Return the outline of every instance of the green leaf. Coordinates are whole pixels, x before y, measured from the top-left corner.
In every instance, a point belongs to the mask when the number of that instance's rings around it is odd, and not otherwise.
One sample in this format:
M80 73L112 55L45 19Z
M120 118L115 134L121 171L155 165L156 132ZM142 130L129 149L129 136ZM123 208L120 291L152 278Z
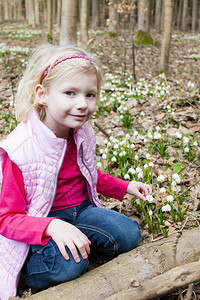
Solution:
M182 168L186 168L186 165L182 163L176 163L172 165L173 172L175 173L179 173L180 172Z

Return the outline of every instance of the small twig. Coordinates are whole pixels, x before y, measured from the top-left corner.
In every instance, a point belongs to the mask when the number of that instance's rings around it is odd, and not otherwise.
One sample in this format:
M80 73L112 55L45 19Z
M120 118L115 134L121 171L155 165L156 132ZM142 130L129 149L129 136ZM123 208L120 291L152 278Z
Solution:
M194 283L190 283L192 284L189 284L186 295L185 294L184 300L191 300L192 295L193 293L194 287Z
M95 122L94 121L94 125L108 138L110 137L108 133L98 124Z

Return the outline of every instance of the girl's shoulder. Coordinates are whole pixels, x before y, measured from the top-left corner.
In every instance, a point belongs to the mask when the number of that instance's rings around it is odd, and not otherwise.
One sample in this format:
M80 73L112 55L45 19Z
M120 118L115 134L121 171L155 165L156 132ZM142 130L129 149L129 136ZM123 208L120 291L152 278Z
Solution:
M21 122L5 139L0 142L0 156L4 155L5 152L10 152L12 153L16 151L24 142L30 138L27 128L26 123Z

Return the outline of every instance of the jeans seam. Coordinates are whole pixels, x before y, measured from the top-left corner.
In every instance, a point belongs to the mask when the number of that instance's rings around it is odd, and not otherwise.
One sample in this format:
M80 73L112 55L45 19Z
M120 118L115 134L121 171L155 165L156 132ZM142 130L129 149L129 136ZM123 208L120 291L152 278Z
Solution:
M81 224L76 225L77 229L78 228L88 229L92 231L92 230L105 236L113 243L114 247L114 252L117 253L118 249L117 243L116 242L112 235L111 235L105 231L100 229L97 227L89 225Z

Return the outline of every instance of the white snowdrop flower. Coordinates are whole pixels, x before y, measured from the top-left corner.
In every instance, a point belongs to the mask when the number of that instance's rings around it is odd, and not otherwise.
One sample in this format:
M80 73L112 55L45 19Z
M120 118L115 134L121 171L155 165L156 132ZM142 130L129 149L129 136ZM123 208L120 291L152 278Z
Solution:
M104 144L107 144L108 142L108 140L106 138L104 141ZM110 137L111 140L113 137Z
M130 178L129 174L125 174L124 177L124 179L126 179L130 180Z
M161 189L160 187L160 192L163 193L167 192L166 191L166 188L162 187Z
M119 145L118 144L114 144L114 149L118 149L119 147Z
M154 165L154 163L153 162L149 162L149 167L153 167Z
M188 144L189 140L189 138L185 136L183 138L183 142L184 144Z
M134 131L133 133L135 137L136 136L138 135L138 131Z
M148 159L152 158L151 157L151 156L148 152L146 155L147 160Z
M167 109L170 109L171 108L170 105L167 105Z
M105 155L104 153L102 156L103 159L106 159L107 157L106 153Z
M107 145L107 147L110 147L112 145L111 142L108 142Z
M108 153L109 149L107 148L105 148L105 153Z
M164 182L165 179L163 175L161 174L157 177L157 181L162 182Z
M104 153L104 149L101 148L100 150L100 154L103 154Z
M129 168L128 173L130 173L134 175L135 174L135 170L133 168Z
M113 151L113 155L116 156L117 155L117 151Z
M116 157L112 157L111 161L114 162L118 161L117 160Z
M156 129L157 132L161 131L160 130L160 126L157 126Z
M152 210L151 210L148 212L149 216L152 216L153 214Z
M134 159L135 157L135 160L137 160L139 159L138 155L135 155Z
M130 146L130 147L132 150L135 146L136 145L132 143Z
M138 173L138 178L143 178L143 170L142 172Z
M145 138L144 141L145 145L148 141L148 139Z
M176 186L177 184L177 183L174 179L171 183L172 186Z
M149 137L147 138L152 138L153 137L151 132L148 132L147 136Z
M139 167L137 167L136 170L137 173L139 173L143 170Z
M2 107L2 105L0 105L0 110Z
M120 115L119 118L122 119L123 119L123 115Z
M147 195L146 199L149 203L150 202L154 201L154 199L152 195Z
M125 138L128 139L130 139L130 135L128 134L126 134Z
M173 110L171 113L172 117L176 116L175 115L175 112Z
M161 90L160 94L163 96L165 93L165 91L163 90Z
M165 205L161 208L162 212L167 212L171 210L171 206L168 204Z
M180 139L182 138L182 134L178 132L176 132L176 136L179 140Z
M196 140L193 144L193 146L198 146L198 144Z
M172 202L174 199L172 195L168 195L170 196L167 196L167 201L168 201Z
M148 165L146 163L144 166L144 169L147 169L148 167Z
M102 168L102 163L100 162L97 163L97 168Z
M156 132L154 132L154 138L157 139L161 139L162 137L162 135L160 133Z
M189 152L189 148L187 147L186 146L184 150L186 154L187 153Z
M180 183L180 178L178 174L176 173L172 175L172 178L177 182L175 183Z

